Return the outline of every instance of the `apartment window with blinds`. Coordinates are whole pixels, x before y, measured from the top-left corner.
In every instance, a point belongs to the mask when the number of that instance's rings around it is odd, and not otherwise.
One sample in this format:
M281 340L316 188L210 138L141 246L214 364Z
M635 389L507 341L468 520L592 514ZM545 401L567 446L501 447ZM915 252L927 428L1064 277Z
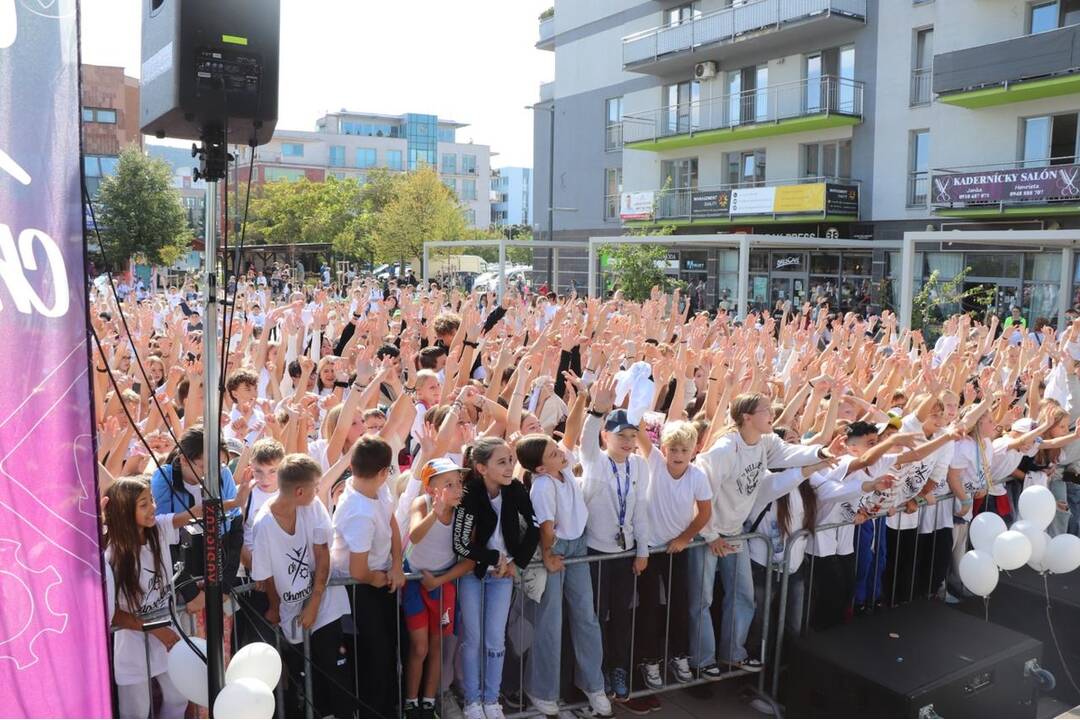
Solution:
M912 56L912 69L910 105L913 107L927 105L931 103L931 95L933 68L933 27L919 29L915 31Z
M909 165L907 203L908 207L922 207L927 205L928 183L929 146L930 139L929 129L911 131L909 138Z
M623 109L623 97L616 97L605 100L606 121L605 132L605 151L615 151L621 149L623 144L622 131Z
M616 168L606 168L604 171L604 188L605 198L604 221L617 221L619 218L620 201L623 185L623 171L621 167Z

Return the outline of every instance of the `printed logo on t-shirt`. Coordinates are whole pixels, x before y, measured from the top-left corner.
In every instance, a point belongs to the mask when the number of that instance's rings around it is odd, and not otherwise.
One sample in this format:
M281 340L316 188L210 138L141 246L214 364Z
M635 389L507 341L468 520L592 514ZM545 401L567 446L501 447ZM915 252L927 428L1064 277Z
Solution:
M749 496L754 494L760 481L760 475L763 463L759 461L746 466L736 481L737 490L741 495Z
M144 597L144 599L154 597L154 601L146 602L138 609L137 614L142 615L151 613L163 607L167 602L167 597L162 593L163 587L162 577L153 568L144 568L143 572L147 573L150 577Z
M310 569L307 557L309 547L305 544L291 549L287 554L289 562L287 570L294 588L299 582L305 582L305 587L299 591L283 591L282 600L290 603L304 600L311 595Z

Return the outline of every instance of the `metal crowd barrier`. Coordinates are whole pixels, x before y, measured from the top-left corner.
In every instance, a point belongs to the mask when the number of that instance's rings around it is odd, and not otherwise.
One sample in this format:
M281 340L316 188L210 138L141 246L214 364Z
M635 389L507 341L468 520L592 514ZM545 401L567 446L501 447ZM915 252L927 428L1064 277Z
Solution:
M540 605L526 598L521 578L523 570L517 569L506 629L507 641L504 646L504 668L501 697L507 717L524 717L532 708L526 694L525 670L531 642L525 643L525 623L531 613L534 617ZM628 666L630 698L658 694L752 674L744 669L730 669L715 678L697 677L685 684L669 679L661 689L652 689L634 680L637 676L637 610L639 606L638 576L633 574L633 593L628 600L631 604L630 662ZM668 675L670 639L672 623L670 590L672 586L675 556L667 554L665 547L650 548L650 562L668 562L665 586L663 658L659 658L662 677ZM604 579L604 563L635 556L635 550L627 552L564 558L564 565L597 563L596 584L593 589L594 607L603 634L605 630L603 619L599 617L599 597ZM396 665L398 684L398 717L404 717L403 686L406 671L401 656L407 640L401 630L403 625L401 591L395 594L397 624ZM315 716L312 702L314 669L310 651L311 631L303 631L304 675L303 702L307 719ZM724 539L730 542L740 541L743 545L741 552L749 553L749 541L764 543L771 558L774 545L769 537L761 533L748 533ZM455 661L447 662L442 642L438 651L444 652L437 704L442 702L444 691L454 679ZM356 631L353 631L351 667L354 699L359 696L358 677L360 657ZM775 687L771 694L766 690L765 672L759 672L755 692L779 714L779 707L775 700ZM486 667L485 639L486 623L481 622L479 643L480 687L484 688ZM760 650L762 661L766 662L769 646L770 620L767 612L763 617ZM286 650L280 628L274 627L277 648L283 659L283 681L287 677ZM284 681L276 687L276 717L285 718ZM773 596L773 580L770 572L765 578L764 605L771 608ZM711 553L705 540L696 540L682 552ZM564 702L560 701L560 711L570 711L586 707L588 701ZM516 645L510 642L511 622L515 602L517 606L516 629L518 633ZM505 688L508 671L516 663L517 688ZM332 578L329 584L333 586L351 586L359 584L352 578ZM250 593L256 585L249 582L232 587L232 594ZM142 619L147 622L171 618L168 610ZM717 564L712 577L703 577L702 588L708 583L715 585L719 568ZM560 674L566 657L567 644L563 643L560 650ZM715 645L719 644L721 626L715 626L713 641ZM359 717L369 717L375 714L358 706ZM406 580L422 580L421 573L406 574ZM734 613L725 613L721 621L734 623ZM485 616L484 593L480 592L481 618ZM236 615L254 612L237 604ZM143 633L146 652L149 659L149 634ZM448 637L458 638L460 625L455 622L455 632ZM528 570L544 567L541 562L533 562ZM566 696L571 689L563 687L560 679L561 695ZM234 620L234 652L239 649L236 643L236 625ZM511 661L511 647L516 648L516 657ZM440 617L443 611L442 601L444 594L440 593ZM726 661L717 657L718 666L723 667ZM610 658L604 658L605 667L611 667ZM694 641L690 636L686 647L691 648ZM177 617L192 618L182 611ZM723 602L720 596L714 596L714 602ZM151 718L153 713L151 684ZM193 634L193 626L186 631ZM684 624L689 629L688 617Z

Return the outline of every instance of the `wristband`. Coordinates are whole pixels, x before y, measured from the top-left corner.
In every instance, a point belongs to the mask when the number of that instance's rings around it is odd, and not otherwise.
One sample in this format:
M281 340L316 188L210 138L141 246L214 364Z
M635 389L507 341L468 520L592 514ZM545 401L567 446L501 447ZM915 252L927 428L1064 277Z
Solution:
M587 412L588 414L598 418L602 418L605 417L605 413L598 411L594 409L590 408Z
M348 382L339 381L335 381L334 386L336 388L346 388L350 387Z
M479 347L478 343L473 341L465 340L463 344L466 347L474 348L475 349Z

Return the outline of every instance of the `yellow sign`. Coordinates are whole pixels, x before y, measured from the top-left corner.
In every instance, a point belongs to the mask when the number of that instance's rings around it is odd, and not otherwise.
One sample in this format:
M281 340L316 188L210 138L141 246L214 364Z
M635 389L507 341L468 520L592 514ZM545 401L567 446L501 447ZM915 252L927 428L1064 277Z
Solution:
M774 213L789 213L824 212L825 200L825 183L815 183L814 184L784 185L775 187Z

